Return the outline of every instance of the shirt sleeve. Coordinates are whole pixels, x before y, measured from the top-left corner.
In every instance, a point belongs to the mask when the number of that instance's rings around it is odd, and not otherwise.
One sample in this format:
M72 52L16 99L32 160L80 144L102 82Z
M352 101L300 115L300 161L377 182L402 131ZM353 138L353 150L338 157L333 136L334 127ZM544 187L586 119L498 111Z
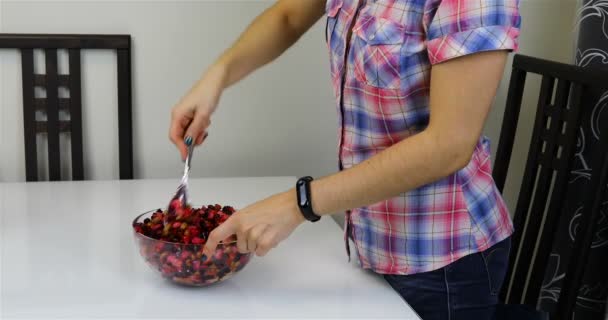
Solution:
M518 51L518 39L521 22L518 5L520 0L440 0L435 2L436 6L425 13L425 21L429 21L426 27L427 37L427 49L431 64L435 64L466 55L484 51L501 50Z

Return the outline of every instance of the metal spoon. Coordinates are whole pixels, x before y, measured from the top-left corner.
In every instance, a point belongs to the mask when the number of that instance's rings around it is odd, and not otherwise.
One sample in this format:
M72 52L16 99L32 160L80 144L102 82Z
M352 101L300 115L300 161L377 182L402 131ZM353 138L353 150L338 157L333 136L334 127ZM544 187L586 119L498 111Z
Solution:
M168 213L165 217L165 223L167 223L168 217L170 215L175 215L178 208L185 208L188 204L188 180L194 144L191 137L187 137L185 140L187 147L187 159L186 157L184 172L180 183L174 196L171 200L168 207Z

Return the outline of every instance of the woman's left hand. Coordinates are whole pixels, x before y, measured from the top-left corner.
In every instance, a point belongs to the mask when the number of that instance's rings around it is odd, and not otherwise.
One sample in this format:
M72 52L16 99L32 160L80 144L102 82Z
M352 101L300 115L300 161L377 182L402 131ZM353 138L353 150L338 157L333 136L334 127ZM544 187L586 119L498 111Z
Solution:
M266 199L253 204L235 213L225 222L211 232L207 241L205 248L205 255L211 256L219 242L233 235L237 236L237 244L239 252L244 253L250 252L260 256L266 255L268 251L275 247L292 233L295 228L305 221L297 206L296 194L294 190L274 195Z

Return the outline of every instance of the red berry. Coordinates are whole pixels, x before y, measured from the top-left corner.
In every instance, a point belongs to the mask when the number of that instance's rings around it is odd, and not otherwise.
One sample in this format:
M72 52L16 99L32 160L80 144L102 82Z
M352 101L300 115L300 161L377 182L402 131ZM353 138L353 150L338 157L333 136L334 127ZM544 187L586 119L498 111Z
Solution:
M222 259L223 251L221 249L217 249L215 253L214 254L214 259L220 261Z
M166 242L151 242L142 238L140 242L140 252L147 262L154 266L166 277L188 284L198 284L216 281L241 268L249 260L249 256L239 254L235 246L219 247L210 258L205 256L202 251L208 235L213 230L226 221L235 210L229 206L212 205L195 208L189 206L182 208L180 203L172 202L171 206L177 204L176 212L180 215L168 215L165 224L165 216L168 212L156 211L151 216L133 224L134 231L154 239L162 240ZM182 247L182 244L192 244L192 247ZM232 237L226 241L232 241L236 237ZM170 242L175 244L166 244Z
M205 242L205 240L199 237L194 237L193 239L192 237L192 241L191 239L192 244L201 245L199 244L204 244Z
M157 211L153 213L151 217L152 219L153 220L158 218L161 217L162 213L161 211Z
M167 257L167 262L176 268L181 269L183 264L183 262L173 255L171 255Z
M159 259L161 262L165 262L167 257L169 254L168 252L164 252L160 254Z
M162 267L161 270L162 274L166 276L169 276L171 273L171 269L168 267Z
M199 228L195 226L190 226L187 231L192 235L195 236L199 234Z

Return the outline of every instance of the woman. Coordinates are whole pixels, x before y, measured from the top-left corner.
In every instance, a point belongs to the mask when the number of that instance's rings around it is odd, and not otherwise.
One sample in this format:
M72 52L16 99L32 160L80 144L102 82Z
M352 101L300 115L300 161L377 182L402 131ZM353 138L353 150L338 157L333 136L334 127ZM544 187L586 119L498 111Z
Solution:
M170 137L185 158L186 143L202 144L223 90L279 56L326 13L327 17L326 33L331 65L331 74L341 126L339 157L341 172L320 179L302 178L295 188L260 201L241 210L210 235L205 250L213 250L219 241L236 233L239 251L264 255L292 233L301 224L341 210L346 210L346 234L353 242L362 267L383 275L393 288L425 319L491 319L506 270L512 224L506 207L491 177L489 142L480 135L501 78L509 51L516 50L520 23L517 0L280 0L256 19L232 47L219 58L172 110Z

